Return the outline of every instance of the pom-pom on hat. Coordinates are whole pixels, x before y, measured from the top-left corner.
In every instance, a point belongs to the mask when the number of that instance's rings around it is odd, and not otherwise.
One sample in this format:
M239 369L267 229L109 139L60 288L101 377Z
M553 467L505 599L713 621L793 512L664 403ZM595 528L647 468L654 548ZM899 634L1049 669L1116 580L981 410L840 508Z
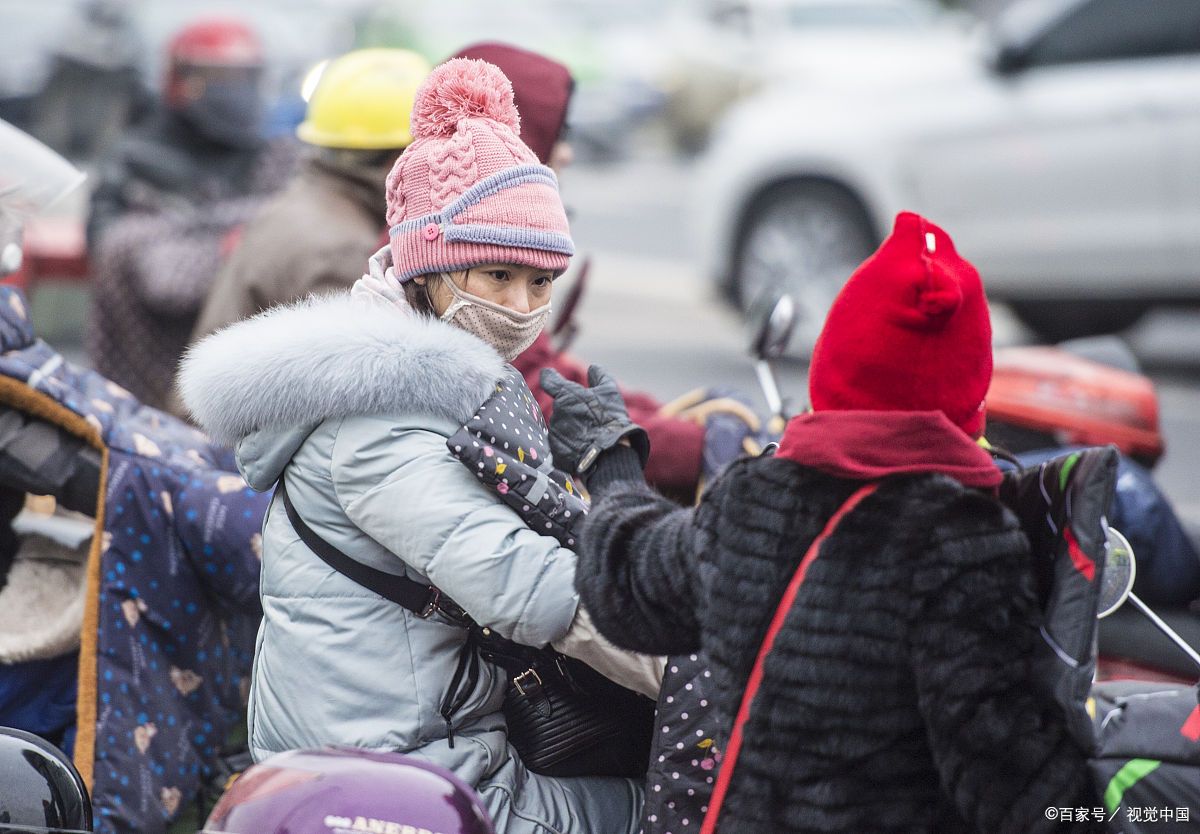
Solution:
M574 85L574 81L567 67L559 62L537 53L502 43L484 42L465 47L455 56L485 60L499 67L512 82L516 104L521 116L519 135L524 143L535 153L541 162L548 164L555 144L562 138Z
M833 304L814 349L809 372L810 401L814 410L940 411L969 436L978 437L984 429L984 400L992 375L991 323L979 272L956 252L953 242L944 230L915 213L903 212L897 215L892 233L850 277Z
M498 68L484 61L458 58L436 67L416 94L411 123L414 141L399 157L387 179L387 215L396 277L403 282L422 274L463 269L485 262L516 263L557 272L565 271L574 248L555 176L518 137L520 122L510 82Z

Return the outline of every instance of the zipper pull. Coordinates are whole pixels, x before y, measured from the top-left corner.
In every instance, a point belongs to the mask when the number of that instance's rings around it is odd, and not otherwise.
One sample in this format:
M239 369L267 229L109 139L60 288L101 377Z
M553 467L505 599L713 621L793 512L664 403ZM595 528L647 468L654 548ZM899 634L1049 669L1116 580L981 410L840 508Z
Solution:
M451 718L446 717L447 735L449 746L452 750L454 746L454 732Z

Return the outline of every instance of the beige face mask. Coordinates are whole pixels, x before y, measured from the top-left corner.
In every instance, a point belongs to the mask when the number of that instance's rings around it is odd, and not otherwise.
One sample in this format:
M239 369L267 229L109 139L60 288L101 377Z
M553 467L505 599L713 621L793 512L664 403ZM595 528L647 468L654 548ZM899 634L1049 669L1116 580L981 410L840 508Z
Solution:
M459 327L476 336L497 350L505 362L511 362L534 342L542 330L551 311L551 303L546 304L527 313L521 313L466 292L458 286L448 273L442 273L442 277L454 299L441 316L441 320Z

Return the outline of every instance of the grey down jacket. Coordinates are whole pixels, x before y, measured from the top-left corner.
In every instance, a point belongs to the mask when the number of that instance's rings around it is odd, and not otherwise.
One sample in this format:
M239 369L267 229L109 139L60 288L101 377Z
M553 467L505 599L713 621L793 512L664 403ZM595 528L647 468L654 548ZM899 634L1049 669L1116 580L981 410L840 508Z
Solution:
M283 475L298 514L328 543L371 567L435 584L482 623L519 642L538 646L564 638L576 617L575 554L532 530L449 453L446 442L491 394L504 366L490 346L457 328L376 300L338 295L271 310L201 341L184 362L180 383L188 407L214 439L234 445L242 474L255 489L268 490ZM501 833L633 832L642 788L620 779L554 780L527 772L507 742L502 707L503 671L486 663L465 705L455 714L453 746L438 707L453 674L465 630L434 618L423 619L334 572L298 539L277 496L268 511L263 528L261 595L264 616L256 646L249 707L250 744L256 760L280 751L332 744L410 752L449 768L478 788Z

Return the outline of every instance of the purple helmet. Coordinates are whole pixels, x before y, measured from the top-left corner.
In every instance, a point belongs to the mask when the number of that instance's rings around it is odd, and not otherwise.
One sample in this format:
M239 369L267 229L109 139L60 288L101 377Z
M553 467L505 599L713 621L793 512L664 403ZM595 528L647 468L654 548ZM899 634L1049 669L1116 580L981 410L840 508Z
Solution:
M333 747L324 749L293 751L275 755L247 769L220 799L200 834L495 834L490 819L474 789L446 769L402 754Z

